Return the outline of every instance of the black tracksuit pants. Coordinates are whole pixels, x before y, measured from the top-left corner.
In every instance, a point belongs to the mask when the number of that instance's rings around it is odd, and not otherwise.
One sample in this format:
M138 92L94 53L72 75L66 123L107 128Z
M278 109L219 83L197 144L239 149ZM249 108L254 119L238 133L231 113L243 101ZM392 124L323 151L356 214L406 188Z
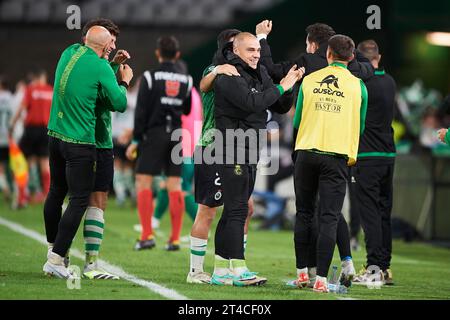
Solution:
M336 243L337 228L346 192L347 172L347 163L346 159L334 156L305 151L299 151L295 162L294 183L296 195L296 206L297 210L294 237L297 268L306 268L313 255L312 250L316 250L317 258L317 275L326 277L331 263ZM314 219L317 195L320 196L318 215L318 231L316 231L317 225ZM317 246L314 245L314 239L317 234Z
M350 244L350 238L349 227L342 213L341 213L338 220L336 238L336 246L338 247L339 255L342 260L352 256ZM311 232L310 244L311 248L316 248L317 244L317 240L318 232L317 230L318 222L317 216L319 215L316 207L316 214L314 218L314 225ZM317 254L316 250L308 250L308 257L307 266L308 268L317 267ZM320 199L318 199L317 204L320 204ZM302 268L298 264L296 268Z
M87 208L89 202L89 198L94 186L96 155L95 145L69 143L53 137L49 137L49 151L50 173L51 178L50 189L44 207L44 216L47 239L48 243L54 243L53 251L61 256L65 256L79 227L82 218ZM67 194L69 194L69 205L62 216L62 208L63 202Z
M215 238L215 253L225 259L244 259L244 246L243 242L244 234L244 227L248 212L248 201L253 191L256 175L256 166L250 165L219 165L221 180L223 191L223 200L224 206L222 214L216 229Z
M367 255L367 265L377 265L380 269L385 270L390 267L392 248L391 215L393 198L393 185L394 163L394 159L380 160L371 160L358 160L356 171L357 197L362 227L364 231Z

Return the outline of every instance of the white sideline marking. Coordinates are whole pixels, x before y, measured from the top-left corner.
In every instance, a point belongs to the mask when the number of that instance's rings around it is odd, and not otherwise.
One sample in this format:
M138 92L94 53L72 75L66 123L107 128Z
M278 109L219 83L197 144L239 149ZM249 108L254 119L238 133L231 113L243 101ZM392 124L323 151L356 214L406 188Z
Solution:
M341 297L337 296L336 298L339 300L359 300L354 298L348 297Z
M121 268L111 264L104 260L99 259L98 261L101 267L107 271L117 275L125 280L147 288L151 291L156 293L166 298L176 300L188 300L190 299L171 289L167 288L156 283L138 278L137 277L127 273ZM45 236L33 230L24 227L24 226L0 217L0 224L18 233L33 239L46 246L47 246L47 241ZM83 260L84 260L84 256L78 249L71 249L70 251L71 255Z
M445 262L443 263L442 262L430 261L429 260L425 261L415 260L417 259L406 258L402 256L396 255L392 255L392 258L393 264L397 264L397 263L401 264L416 265L420 265L437 266L435 265L445 264Z

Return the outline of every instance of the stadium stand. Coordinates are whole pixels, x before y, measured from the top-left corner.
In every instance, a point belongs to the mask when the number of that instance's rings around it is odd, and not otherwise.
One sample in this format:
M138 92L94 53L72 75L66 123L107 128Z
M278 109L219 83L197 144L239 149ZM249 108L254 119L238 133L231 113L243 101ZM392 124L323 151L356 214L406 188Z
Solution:
M58 23L67 18L66 8L72 4L79 5L82 13L81 20L84 22L99 16L104 16L112 19L118 23L139 26L166 26L170 25L189 26L218 27L230 22L236 12L253 13L275 6L284 0L232 0L228 1L214 0L126 0L118 2L111 0L91 0L64 2L53 0L40 0L36 1L26 0L2 0L0 4L0 22L15 23L37 23L41 24Z

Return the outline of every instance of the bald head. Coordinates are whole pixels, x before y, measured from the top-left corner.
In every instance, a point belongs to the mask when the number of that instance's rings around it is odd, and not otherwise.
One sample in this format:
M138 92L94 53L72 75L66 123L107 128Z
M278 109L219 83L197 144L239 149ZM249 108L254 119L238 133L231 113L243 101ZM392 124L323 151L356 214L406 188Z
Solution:
M256 69L259 61L261 48L259 42L256 37L252 34L247 32L241 32L235 36L233 43L233 52L238 56L252 68Z
M99 54L99 56L102 56L104 51L108 48L111 43L113 38L109 31L105 28L101 26L92 26L88 31L86 35L86 46L91 48Z
M240 46L247 41L256 40L257 42L257 37L252 34L248 32L239 32L235 37L233 43L234 46Z

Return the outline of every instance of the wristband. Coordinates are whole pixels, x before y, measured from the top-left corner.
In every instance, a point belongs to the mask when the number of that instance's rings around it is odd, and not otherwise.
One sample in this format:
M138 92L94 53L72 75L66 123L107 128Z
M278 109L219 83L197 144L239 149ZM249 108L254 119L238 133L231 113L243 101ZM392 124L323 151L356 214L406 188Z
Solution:
M279 84L277 85L276 86L280 93L280 96L282 96L285 92L284 88Z
M261 41L263 39L267 39L267 36L269 35L262 33L261 34L257 34L256 36L258 41Z
M127 90L129 88L129 84L124 81L120 81L119 84L120 85L124 86Z
M215 66L212 71L212 72L216 77L218 73L217 72L218 66Z

